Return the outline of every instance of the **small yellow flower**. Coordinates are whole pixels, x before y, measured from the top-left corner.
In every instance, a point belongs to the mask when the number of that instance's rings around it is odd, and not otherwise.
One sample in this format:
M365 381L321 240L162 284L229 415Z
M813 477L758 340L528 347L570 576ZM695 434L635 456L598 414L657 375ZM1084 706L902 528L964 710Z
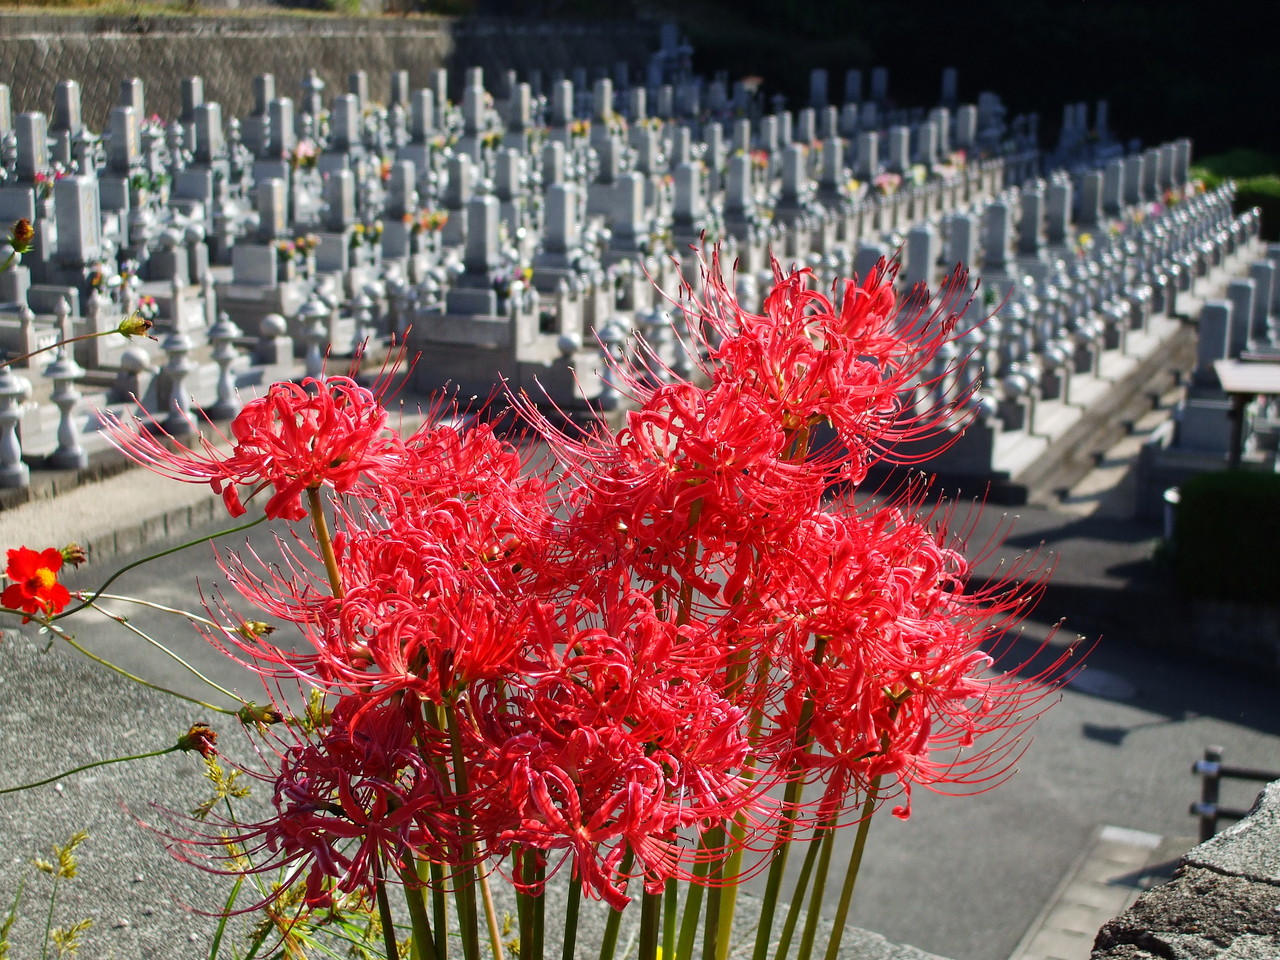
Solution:
M148 335L153 326L152 321L141 316L139 312L135 311L120 322L117 331L127 338Z

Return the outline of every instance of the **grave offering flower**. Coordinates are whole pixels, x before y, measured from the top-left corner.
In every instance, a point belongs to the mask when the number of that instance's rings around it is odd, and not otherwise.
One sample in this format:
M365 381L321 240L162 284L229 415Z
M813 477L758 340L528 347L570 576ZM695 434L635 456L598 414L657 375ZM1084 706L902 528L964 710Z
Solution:
M29 622L33 616L46 617L59 613L70 601L70 592L58 580L58 573L64 562L63 552L55 548L37 551L24 547L8 550L8 563L4 574L11 582L0 595L0 604L11 611L24 611L23 623Z
M899 173L885 172L874 177L872 181L873 186L883 195L890 196L897 192L902 183L902 177Z
M156 300L154 296L144 294L139 299L135 312L138 317L145 321L152 322L159 316L159 308Z
M599 955L614 957L621 912L639 899L638 960L675 957L726 955L738 884L755 873L768 874L754 955L773 954L775 913L789 901L778 957L787 957L801 913L809 912L795 948L809 960L828 878L845 884L827 953L836 955L871 818L884 806L907 818L915 789L971 795L1010 777L1028 728L1069 673L1070 648L1042 668L995 662L1002 635L1025 614L1043 582L1035 567L978 583L945 506L927 507L918 488L876 502L858 493L873 466L911 460L898 449L960 419L962 398L933 405L936 356L960 337L970 286L959 268L932 297L921 286L900 299L889 263L821 291L809 271L780 269L758 314L743 307L713 254L697 294L687 285L677 294L696 371L678 376L655 346L639 343L640 365L609 358L608 377L629 403L617 422L564 431L531 396L510 395L510 416L550 454L537 462L492 424L441 405L407 438L389 429L382 393L342 376L275 385L231 422L230 436L185 447L160 433L109 425L116 445L152 471L219 491L232 517L267 489L266 518L300 522L275 558L227 553L220 559L231 591L191 618L218 649L259 674L279 701L217 709L238 719L262 763L222 774L213 729L196 723L175 748L204 754L219 794L192 818L169 810L164 833L183 860L239 876L281 870L281 884L260 887L260 905L287 930L358 896L378 905L387 958L400 956L389 892L405 896L414 957L441 958L452 940L466 960L505 950L489 884L509 881L517 904L520 960L545 955L545 888L557 873L566 889L563 956L579 956L577 918L587 902L609 911ZM12 608L52 616L68 599L51 595L61 554L11 551ZM245 821L225 812L240 775L265 787L271 804ZM836 833L855 830L854 854L844 866L831 862ZM791 851L806 857L796 885L783 890ZM495 281L509 291L526 275L513 265ZM309 698L283 695L291 681L308 688Z

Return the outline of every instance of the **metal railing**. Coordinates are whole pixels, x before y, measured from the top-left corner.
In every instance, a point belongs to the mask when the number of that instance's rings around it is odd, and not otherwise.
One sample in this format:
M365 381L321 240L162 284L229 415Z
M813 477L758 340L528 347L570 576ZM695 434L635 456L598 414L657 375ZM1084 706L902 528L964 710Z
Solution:
M1211 746L1205 749L1204 758L1193 763L1191 770L1192 774L1201 777L1201 800L1190 805L1189 813L1199 818L1201 842L1207 841L1217 832L1219 819L1239 820L1248 816L1250 810L1220 805L1221 780L1228 779L1262 782L1280 781L1280 772L1228 765L1222 762L1223 747Z

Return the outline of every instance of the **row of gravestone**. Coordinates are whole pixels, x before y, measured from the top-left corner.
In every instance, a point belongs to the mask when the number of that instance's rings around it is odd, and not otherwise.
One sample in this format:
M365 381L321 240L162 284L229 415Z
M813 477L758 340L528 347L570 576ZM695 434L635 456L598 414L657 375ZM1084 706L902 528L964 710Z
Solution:
M637 272L612 269L718 230L749 267L746 279L765 274L769 252L800 262L818 262L826 275L864 270L881 254L906 246L904 279L932 281L938 263L937 231L944 216L949 256L998 272L1011 263L1013 205L1021 207L1015 254L1038 258L1060 248L1074 256L1071 210L1085 225L1102 223L1185 183L1189 143L1114 160L1105 168L1002 195L1012 162L1034 169L1034 144L1014 144L1017 155L925 172L924 184L849 184L853 173L874 171L882 134L895 144L890 153L902 161L904 142L926 160L932 149L968 142L971 115L936 111L914 130L861 130L852 167L844 167L845 141L832 135L814 149L810 129L822 114L826 133L854 116L874 119L874 102L802 113L795 123L786 111L755 122L739 118L726 139L723 125L696 118L690 123L650 123L642 88L615 97L605 80L596 84L591 128L575 123L572 88L560 82L536 115L549 122L544 133L532 135L529 90L515 83L516 95L490 107L480 75L468 73L461 105L436 112L437 90L409 91L404 78L394 83L392 108L367 112L359 74L326 116L304 80L303 112L275 95L269 76L255 79L258 109L223 134L219 110L203 101L199 82L185 82L184 115L166 126L136 123L143 111L141 84L126 80L105 146L75 122L74 85L62 84L47 150L83 166L45 195L40 176L40 118L22 114L9 134L11 186L0 188L0 214L21 208L36 215L38 257L18 268L9 289L20 291L19 270L43 270L42 283L27 284L25 310L68 302L73 320L109 322L138 290L195 288L207 304L214 296L244 329L283 316L298 351L315 360L318 327L333 347L360 298L373 301L382 332L411 324L424 356L415 375L424 389L446 378L476 388L502 375L521 386L537 380L562 404L600 397L596 337L623 344L653 299L635 293ZM90 254L113 246L139 268L113 288L73 283L92 268ZM171 334L207 340L211 310L171 311L181 293L156 297ZM614 102L624 99L633 124L612 123ZM491 134L510 136L517 146L494 150ZM685 257L684 278L697 282L696 259ZM395 119L407 98L411 123Z

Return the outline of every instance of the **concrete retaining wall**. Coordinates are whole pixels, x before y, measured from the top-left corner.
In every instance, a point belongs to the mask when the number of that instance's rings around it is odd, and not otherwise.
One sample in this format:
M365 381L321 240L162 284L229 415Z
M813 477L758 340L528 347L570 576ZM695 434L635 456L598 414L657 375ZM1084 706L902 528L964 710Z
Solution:
M350 72L366 70L373 100L387 102L390 75L393 70L408 70L412 87L426 86L430 70L449 68L456 87L466 66L483 66L490 89L495 89L499 69L516 69L522 77L539 68L548 79L557 69L568 75L574 67L612 71L616 63L626 61L634 72L641 70L657 45L657 24L620 21L545 24L528 21L471 20L418 16L410 18L349 18L322 16L131 17L0 15L0 82L10 86L14 113L37 110L52 114L56 83L71 78L81 83L84 121L92 130L104 130L109 109L118 102L120 80L132 77L143 79L147 111L169 119L180 113L180 80L191 75L203 76L206 99L221 102L225 117L248 115L252 107L251 77L273 72L279 95L299 98L299 84L308 69L315 68L326 83L326 97L346 91Z

